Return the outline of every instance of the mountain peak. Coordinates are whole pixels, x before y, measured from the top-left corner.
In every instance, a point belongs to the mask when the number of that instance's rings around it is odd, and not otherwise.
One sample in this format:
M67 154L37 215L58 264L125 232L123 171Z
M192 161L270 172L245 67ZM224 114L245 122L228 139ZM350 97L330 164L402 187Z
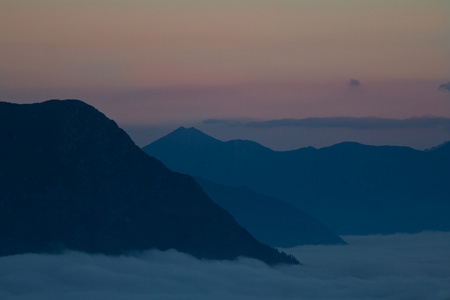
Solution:
M173 131L173 133L191 134L198 134L207 135L198 129L194 127L189 127L187 128L183 126L180 126L180 127Z
M199 147L215 145L223 143L223 142L208 135L199 130L194 127L190 127L188 128L181 126L167 135L142 148L145 151L151 148L155 145L162 144L169 148L174 147L184 147L190 145L198 145Z
M204 136L211 137L194 127L191 127L187 128L183 126L182 126L178 128L171 133L169 134L186 135L193 135Z
M250 150L269 151L274 151L254 141L237 139L224 142L206 134L195 127L190 127L188 128L181 126L167 135L144 147L143 150L149 154L156 146L164 145L165 148L169 149L181 148L185 149L188 147L193 147L197 149L208 147L213 147L215 148L223 146L230 147L238 151L242 150L246 151Z

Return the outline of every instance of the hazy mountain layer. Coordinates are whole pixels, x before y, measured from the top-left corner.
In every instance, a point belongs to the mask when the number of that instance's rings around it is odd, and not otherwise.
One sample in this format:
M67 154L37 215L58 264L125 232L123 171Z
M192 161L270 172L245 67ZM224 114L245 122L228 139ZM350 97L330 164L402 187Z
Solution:
M234 221L231 215L211 201L191 177L172 172L160 162L141 151L117 125L95 109L79 101L58 101L54 100L38 104L21 105L0 102L0 256L29 252L51 252L70 249L94 253L119 254L134 252L153 248L166 249L173 248L201 258L220 259L233 259L239 256L253 257L270 264L283 263L298 263L296 259L260 243Z
M419 151L405 147L385 146L379 147L347 142L325 148L317 149L311 147L282 152L273 151L254 142L238 140L223 142L206 135L194 128L179 128L179 129L143 148L145 152L160 159L171 169L226 185L235 186L246 186L255 191L278 198L295 205L323 222L339 234L373 234L380 233L413 232L424 230L450 230L450 177L448 173L450 166L450 144L446 144L431 151Z
M226 210L231 213L238 223L246 229L256 238L260 241L268 245L286 248L300 245L337 244L346 244L343 240L320 222L309 215L301 211L293 205L279 200L275 198L256 193L245 187L231 187L218 184L199 178L195 178L196 181L213 201Z

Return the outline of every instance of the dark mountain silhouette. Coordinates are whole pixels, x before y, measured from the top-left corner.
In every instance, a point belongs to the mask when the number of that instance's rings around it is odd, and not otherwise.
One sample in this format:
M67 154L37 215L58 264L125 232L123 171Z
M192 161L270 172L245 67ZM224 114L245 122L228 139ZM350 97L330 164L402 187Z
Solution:
M65 249L115 255L155 248L163 250L171 248L202 258L213 259L234 259L239 256L253 257L270 264L284 263L291 264L299 263L296 259L260 243L238 224L230 214L213 203L191 177L170 171L158 160L147 155L135 145L123 130L93 107L76 100L59 101L54 100L43 103L22 105L0 102L0 256L29 252L53 252Z
M256 193L245 187L231 187L218 184L199 178L194 178L210 198L220 206L232 214L238 223L246 229L258 240L266 244L276 247L292 247L300 245L337 244L347 244L342 239L321 223L309 215L301 211L296 207L283 201Z
M158 158L171 169L222 184L232 186L245 186L257 192L271 196L295 205L318 219L339 234L367 234L405 232L417 232L423 230L450 230L450 177L448 173L450 166L450 143L429 151L419 151L406 147L384 146L369 146L356 143L347 142L320 149L309 147L292 151L276 152L250 141L235 141L223 142L212 138L193 128L180 128L175 131L143 148L145 152Z

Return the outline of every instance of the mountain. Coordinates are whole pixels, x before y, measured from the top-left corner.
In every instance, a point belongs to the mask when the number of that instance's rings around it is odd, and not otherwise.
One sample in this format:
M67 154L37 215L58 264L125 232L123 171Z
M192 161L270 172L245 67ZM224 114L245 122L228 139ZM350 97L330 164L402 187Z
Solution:
M246 186L252 190L276 198L294 205L321 221L338 234L386 234L398 232L416 232L424 230L450 230L450 178L447 173L450 168L450 143L429 151L419 151L407 147L385 146L371 146L350 142L346 142L319 149L310 147L289 151L273 151L253 142L240 140L224 142L212 138L193 128L180 128L175 131L143 148L146 153L159 159L171 169L221 184L235 187Z
M248 171L262 167L261 162L271 157L274 151L251 141L239 140L224 142L213 138L194 128L187 128L181 127L170 134L162 138L143 148L144 152L167 162L169 168L188 174L200 177L218 183L234 186L241 186L240 182L244 182L247 176L253 176Z
M295 258L260 243L238 224L231 215L211 201L191 177L170 171L160 161L145 154L116 124L94 108L80 101L74 100L61 101L53 100L42 103L21 105L1 102L0 108L0 256L31 252L57 252L67 249L112 255L133 253L153 248L164 250L171 248L202 258L213 259L234 259L240 255L259 259L269 264L299 264Z
M347 244L342 239L317 220L292 205L275 198L256 193L245 187L231 187L213 183L209 181L199 178L194 178L196 181L213 201L226 210L231 213L238 223L246 229L258 240L270 246L287 248L302 245L324 245Z

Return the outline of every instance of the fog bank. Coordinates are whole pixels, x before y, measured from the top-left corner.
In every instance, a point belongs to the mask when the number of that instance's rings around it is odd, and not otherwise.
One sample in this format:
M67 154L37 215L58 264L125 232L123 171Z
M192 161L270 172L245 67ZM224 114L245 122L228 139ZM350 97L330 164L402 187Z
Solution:
M344 236L350 244L346 246L303 246L285 250L297 256L304 266L282 266L271 268L256 260L246 259L231 262L221 261L202 261L175 251L149 251L137 257L112 257L71 252L60 255L46 255L26 254L0 258L0 299L152 299L337 299L372 299L445 300L450 299L450 232L425 232L417 234L400 234L384 236Z

